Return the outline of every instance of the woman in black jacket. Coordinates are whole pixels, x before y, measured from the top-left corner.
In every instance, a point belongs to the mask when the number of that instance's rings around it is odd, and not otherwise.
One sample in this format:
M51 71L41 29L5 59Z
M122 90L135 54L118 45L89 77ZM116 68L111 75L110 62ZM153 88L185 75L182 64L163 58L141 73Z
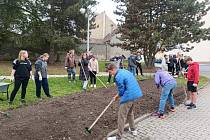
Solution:
M87 54L85 53L83 53L81 57L81 60L79 60L78 66L80 66L80 70L79 79L83 81L83 90L85 93L87 88L89 77L89 68L88 67L89 61L87 57Z
M32 67L31 63L28 58L28 52L24 50L21 50L19 53L18 59L15 59L13 62L13 67L11 75L11 79L9 79L13 82L14 80L14 88L10 96L10 99L9 104L12 104L15 97L18 91L22 84L21 101L23 103L25 103L25 99L26 91L30 77L32 78Z

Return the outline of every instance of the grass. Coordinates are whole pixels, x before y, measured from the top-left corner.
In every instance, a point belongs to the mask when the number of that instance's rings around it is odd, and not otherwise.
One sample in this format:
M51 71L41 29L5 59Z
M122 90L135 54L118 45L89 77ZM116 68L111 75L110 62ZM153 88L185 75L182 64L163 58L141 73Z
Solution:
M64 69L64 64L62 63L59 63L51 65L49 63L48 68L48 74L51 75L67 75L67 72L65 68ZM10 62L0 61L0 77L1 75L8 76L11 74L12 66L12 62ZM105 72L106 69L105 66L106 63L109 63L109 61L99 61L99 71L101 72ZM150 69L145 68L145 65L143 65L143 72L151 72L154 70ZM76 69L77 75L79 72L79 66L77 66ZM126 62L125 60L124 64L127 68L127 60ZM32 67L34 71L34 63L32 66Z
M199 88L206 84L207 83L209 79L208 78L204 76L200 76L199 85L198 86ZM176 79L177 81L178 86L184 86L185 85L186 87L187 81L187 80L181 77Z
M66 76L66 78L49 78L49 81L50 91L54 97L61 97L67 95L74 94L72 93L77 93L82 91L82 82L79 80L76 81L76 83L69 83ZM22 104L20 102L20 91L19 91L14 101L14 104L10 106L9 107L8 102L6 99L6 94L0 94L0 98L4 100L5 101L0 101L0 109L1 111L5 111L9 109L14 109L20 107L21 107ZM30 80L29 83L27 90L26 99L28 105L39 102L35 95L35 85L34 81ZM208 78L202 76L200 77L199 88L208 82ZM186 79L181 78L177 78L178 87L179 86L187 85L186 84ZM106 85L107 79L108 77L102 76L104 77L99 77ZM97 88L99 88L103 87L103 85L97 79ZM13 88L13 85L11 85L9 89L9 92L10 94ZM45 100L46 98L42 90L42 98L43 96ZM143 78L139 77L136 79L140 80ZM147 77L148 79L152 79L154 77ZM111 84L107 86L109 87L113 85ZM6 81L4 82L8 82L10 81ZM77 78L78 80L78 77Z
M58 64L48 65L48 74L53 75L67 75L67 72L64 67L64 64L60 64L62 63ZM9 76L11 72L12 66L13 65L9 62L0 62L0 75ZM99 61L99 70L100 72L104 72L105 70L105 64L109 62L105 61ZM79 73L79 66L76 67L76 72ZM34 65L32 66L33 68L34 71Z
M66 78L49 78L49 81L50 91L54 97L59 97L72 94L75 93L81 92L82 90L82 82L79 80L76 81L76 83L69 83L66 76ZM13 103L14 104L10 106L9 107L8 102L6 99L6 94L0 94L0 98L4 100L5 101L0 101L0 110L4 110L13 109L17 108L21 106L20 99L20 90L17 94L15 99ZM26 97L27 104L30 104L38 102L38 100L35 95L35 85L34 81L30 80L29 83L27 90ZM107 79L107 77L100 77L100 78L106 85ZM100 88L104 86L98 81L97 82L97 88ZM13 89L13 85L11 85L9 89L9 92L10 94ZM42 93L42 97L47 98L44 94L43 90ZM4 82L8 82L10 81L6 81ZM77 78L78 80L78 77Z

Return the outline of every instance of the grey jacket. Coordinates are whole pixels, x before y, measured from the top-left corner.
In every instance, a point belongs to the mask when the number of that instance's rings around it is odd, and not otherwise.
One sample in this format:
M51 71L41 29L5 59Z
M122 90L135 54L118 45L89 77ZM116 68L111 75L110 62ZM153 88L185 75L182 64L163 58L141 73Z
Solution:
M39 58L35 63L35 71L34 75L35 79L38 79L39 77L38 72L41 72L42 78L47 78L47 62L46 62Z

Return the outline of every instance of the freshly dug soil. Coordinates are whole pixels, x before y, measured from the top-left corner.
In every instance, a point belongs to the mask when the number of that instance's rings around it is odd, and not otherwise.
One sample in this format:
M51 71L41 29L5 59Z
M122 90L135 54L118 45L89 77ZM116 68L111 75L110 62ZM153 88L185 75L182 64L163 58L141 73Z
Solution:
M63 97L46 100L36 104L30 106L26 106L15 110L10 111L11 118L3 117L1 114L0 119L0 140L102 140L108 133L117 128L117 120L118 102L115 102L107 111L94 127L92 131L92 134L88 135L85 131L85 127L89 127L91 124L103 110L117 92L115 87L107 89L98 89L91 93L84 94L84 93L75 94ZM135 107L135 118L139 117L147 113L153 112L157 107L159 102L160 92L154 85L153 80L147 80L139 83L143 91L144 95L141 99L136 102ZM176 103L177 105L183 102L184 96L182 88L177 88L175 95Z

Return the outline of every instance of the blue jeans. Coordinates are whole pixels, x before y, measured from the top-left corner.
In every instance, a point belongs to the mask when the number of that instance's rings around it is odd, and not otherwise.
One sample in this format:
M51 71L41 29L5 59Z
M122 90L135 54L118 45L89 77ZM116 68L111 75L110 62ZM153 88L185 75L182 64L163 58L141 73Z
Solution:
M36 87L36 95L39 99L41 96L41 87L43 87L44 92L48 98L50 95L49 90L48 79L47 78L43 78L41 82L39 79L35 79Z
M132 72L135 77L136 73L136 67L133 67L129 66L128 69L129 72L130 70L131 74Z
M171 108L175 106L173 95L174 90L175 90L177 85L175 81L171 83L166 83L163 87L160 99L159 109L159 113L163 114L165 111L165 107L167 99L169 99L169 103Z
M72 79L75 80L76 71L75 67L73 68L69 68L67 69L68 75L68 80L71 80L71 76L72 74Z

